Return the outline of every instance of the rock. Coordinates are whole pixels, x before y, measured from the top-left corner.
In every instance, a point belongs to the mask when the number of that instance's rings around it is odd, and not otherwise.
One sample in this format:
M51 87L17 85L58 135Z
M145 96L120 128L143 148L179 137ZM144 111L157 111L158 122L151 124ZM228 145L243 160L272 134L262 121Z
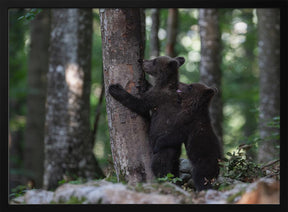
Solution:
M42 190L29 190L25 193L24 198L24 202L27 204L48 204L53 200L53 196L54 192Z
M183 186L190 188L194 188L194 185L192 177L192 166L189 160L187 159L180 158L179 174L179 178L183 179L182 180L181 185L185 185Z
M245 183L241 183L236 185L234 185L236 186L232 189L226 191L222 191L212 190L211 189L207 190L205 197L205 203L208 204L225 204L229 203L229 204L233 203L238 200L239 200L245 189L248 185Z
M79 200L83 200L83 203L93 204L97 203L106 204L173 204L178 203L173 196L165 195L161 195L154 193L147 194L133 191L129 190L125 185L118 183L115 184L111 183L109 184L100 186L100 187L88 185L76 185L66 184L57 189L55 192L54 200L57 202L67 202L71 197L75 197Z
M280 202L280 185L279 181L276 181L271 178L264 178L252 184L247 188L246 192L237 203L238 204L279 204Z
M262 178L252 183L245 183L237 181L233 188L226 191L208 190L205 196L205 204L229 204L233 203L242 204L279 204L280 191L279 187L279 181L277 181L272 178Z
M25 203L24 196L25 195L17 197L16 197L10 200L9 204L21 204Z
M179 176L179 178L181 178L183 182L186 182L190 180L191 179L191 175L186 173L180 173Z
M183 173L189 173L191 175L192 166L189 160L187 159L180 158L180 162L179 171Z
M24 197L25 203L30 204L69 203L73 204L77 203L88 204L175 204L179 203L179 199L176 198L172 195L163 194L159 194L155 192L147 193L139 192L129 189L129 186L118 183L114 183L103 181L98 182L90 182L83 184L71 184L67 183L57 188L55 192L51 192L43 190L33 190L27 191Z

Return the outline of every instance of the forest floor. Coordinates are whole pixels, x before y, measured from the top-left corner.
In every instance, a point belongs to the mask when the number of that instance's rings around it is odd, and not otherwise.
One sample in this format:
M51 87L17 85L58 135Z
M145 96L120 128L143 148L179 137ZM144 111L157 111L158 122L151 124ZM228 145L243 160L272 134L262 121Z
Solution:
M171 182L155 183L139 183L136 185L132 185L110 182L106 180L99 180L89 181L85 183L78 184L72 183L66 183L60 186L54 191L48 191L40 189L34 189L26 191L24 195L18 197L11 200L9 204L279 204L280 194L280 181L271 178L263 177L252 183L248 183L232 181L230 179L231 184L220 190L216 190L210 189L206 191L196 192L192 189L185 190L181 187L176 185ZM227 179L222 179L220 180L230 181Z
M154 183L138 183L134 185L128 184L123 182L119 183L115 177L108 177L104 179L87 181L79 180L72 180L68 182L59 182L59 186L53 191L49 191L41 189L28 189L23 192L15 193L13 198L10 200L10 204L280 204L280 161L276 160L272 161L261 167L257 166L253 163L233 154L231 158L222 164L222 170L218 179L213 182L213 189L199 192L195 192L191 173L192 167L188 159L180 159L180 177L178 178L168 175L163 178L158 178Z

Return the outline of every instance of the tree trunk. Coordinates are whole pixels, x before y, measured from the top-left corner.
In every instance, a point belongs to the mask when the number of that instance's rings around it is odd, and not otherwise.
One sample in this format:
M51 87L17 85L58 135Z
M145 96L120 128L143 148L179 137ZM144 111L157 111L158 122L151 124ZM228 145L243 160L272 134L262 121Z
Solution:
M92 9L53 9L51 12L51 31L50 52L49 71L47 75L47 89L46 112L45 135L45 161L44 188L49 189L57 187L59 181L66 177L71 178L79 177L91 179L97 177L96 169L97 163L93 154L93 143L91 138L90 123L89 124L90 106L89 101L90 95L91 61L92 31Z
M151 14L152 22L150 38L150 58L158 57L159 55L160 45L158 36L159 28L159 9L151 9Z
M220 32L218 20L218 13L217 9L199 9L199 24L200 28L201 50L200 75L200 81L206 84L206 85L216 87L218 90L218 94L214 96L211 103L209 108L212 125L214 129L215 133L219 140L222 145L222 124L223 114L222 109L221 88L221 84L220 53L221 49L220 38Z
M267 138L274 133L279 133L279 129L274 129L266 125L272 121L273 117L280 116L280 14L279 9L258 9L257 8L259 41L258 45L259 47L259 58L260 80L260 92L259 125L260 137L264 140L259 146L258 158L260 162L266 162L279 157L279 151L274 147L279 144L279 140L271 139Z
M153 176L151 169L151 152L149 146L147 131L147 127L142 118L123 106L109 95L107 87L111 84L119 83L131 94L136 95L137 91L136 87L143 76L143 73L137 59L143 58L144 48L141 33L140 9L100 9L101 30L102 40L102 45L104 72L105 90L107 113L110 136L111 147L114 164L118 180L125 180L131 183L150 181Z
M23 82L23 78L26 74L26 57L24 52L25 42L25 35L27 30L23 23L17 20L21 16L25 16L25 11L22 9L9 9L8 13L9 17L8 16L9 23L8 27L9 31L8 37L9 47L9 61L8 65L9 71L9 83L7 82L9 86L9 121L10 142L8 155L9 157L9 192L18 185L22 185L26 183L26 179L23 179L23 175L17 171L14 170L20 170L23 166L23 142L24 138L23 132L24 130L20 127L12 127L12 120L15 120L17 116L23 116L22 107L26 100L26 96L18 94L22 92L16 92L13 96L13 90L15 93L15 88L18 89L24 87L19 85ZM6 86L5 83L1 83L1 86ZM7 36L4 32L2 36ZM17 125L20 123L16 120ZM0 128L4 130L4 128Z
M168 14L167 31L167 38L166 51L166 55L171 57L175 57L176 56L175 49L175 45L177 36L178 24L178 10L177 8L173 8L168 10Z
M34 181L37 188L41 188L43 183L44 161L44 134L45 112L46 86L46 77L48 70L48 52L50 28L50 11L45 9L41 13L40 12L32 22L31 20L30 31L31 37L29 65L27 78L28 78L27 110L27 119L25 136L24 157L24 168L31 173L30 180Z

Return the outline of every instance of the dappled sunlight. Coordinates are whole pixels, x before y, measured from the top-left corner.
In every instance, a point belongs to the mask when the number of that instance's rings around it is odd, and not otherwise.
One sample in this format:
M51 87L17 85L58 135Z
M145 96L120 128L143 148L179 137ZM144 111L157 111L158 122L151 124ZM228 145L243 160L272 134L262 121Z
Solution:
M159 39L162 40L166 39L167 33L167 31L165 29L161 28L160 27L158 34Z
M100 140L97 140L96 144L94 146L93 151L96 157L96 158L101 159L105 158L105 152L104 150L105 146L104 141Z
M239 137L241 137L242 132L241 131L246 121L245 117L241 113L240 107L238 105L228 104L223 107L223 114L225 122L226 128L224 128L223 138L224 146L225 147L229 146L229 149L232 145L234 149L238 143Z
M194 62L200 62L201 56L199 52L197 51L191 51L188 53L188 57L189 61Z
M74 63L71 63L67 65L65 71L65 79L68 87L70 91L79 96L82 96L83 91L84 79L84 74L83 70L79 65Z
M247 33L247 24L244 22L239 22L235 24L234 25L234 32L238 34L243 34Z

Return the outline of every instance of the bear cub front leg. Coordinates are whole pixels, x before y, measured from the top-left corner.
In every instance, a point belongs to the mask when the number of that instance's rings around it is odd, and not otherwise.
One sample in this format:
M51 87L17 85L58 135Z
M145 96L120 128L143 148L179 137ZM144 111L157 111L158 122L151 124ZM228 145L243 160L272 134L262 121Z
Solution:
M148 120L150 120L149 110L149 106L143 99L139 98L136 97L127 92L120 84L111 84L108 89L111 96L121 103L123 105L144 118Z
M127 98L127 93L124 89L120 84L113 84L109 86L109 92L113 98L117 99L116 100L121 102L121 100L125 98L126 96Z

